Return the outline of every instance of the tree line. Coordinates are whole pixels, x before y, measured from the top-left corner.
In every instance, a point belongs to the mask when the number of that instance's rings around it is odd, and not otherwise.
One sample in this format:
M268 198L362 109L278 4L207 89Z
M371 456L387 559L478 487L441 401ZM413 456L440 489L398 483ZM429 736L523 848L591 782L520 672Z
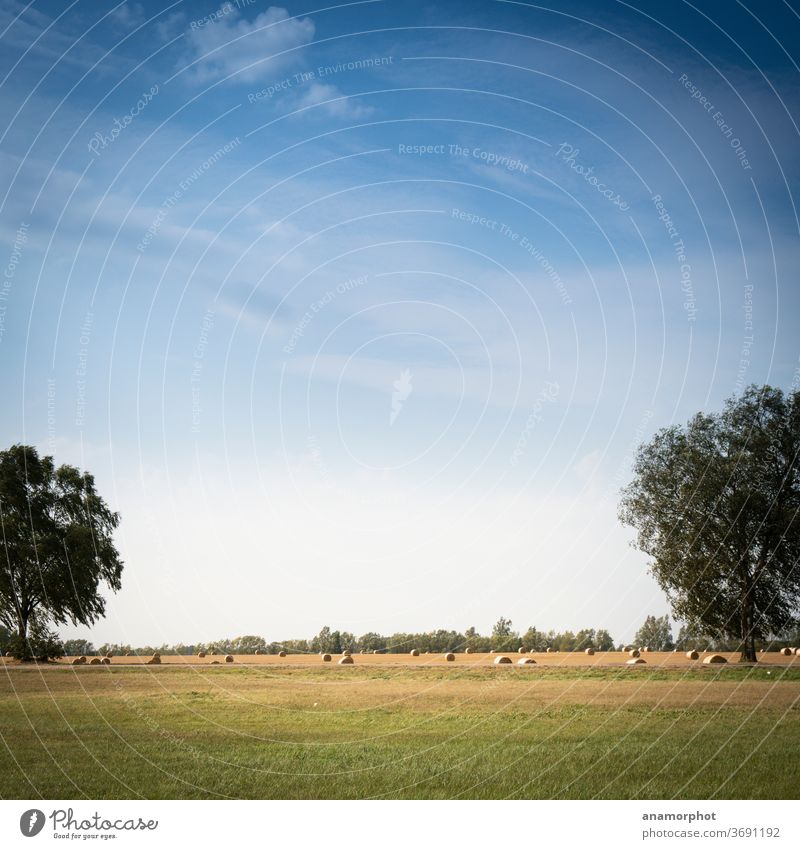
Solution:
M128 644L104 643L97 647L87 639L68 639L57 643L52 656L104 655L110 652L117 656L129 654L149 656L157 652L163 655L193 656L199 652L241 655L256 654L278 654L281 650L291 654L340 653L345 650L370 653L407 654L413 647L421 652L442 653L450 651L460 652L468 648L475 652L514 651L521 647L534 652L579 652L589 648L599 651L621 651L629 646L614 641L607 630L587 628L576 631L541 631L532 626L523 632L514 629L512 621L501 616L488 635L481 635L473 626L462 632L443 629L426 632L399 632L389 635L369 632L360 636L325 626L313 638L270 641L259 635L247 635L207 642L133 646ZM638 630L630 646L646 647L653 651L691 650L736 651L741 647L736 639L705 634L695 626L681 625L674 637L669 616L648 615ZM775 637L758 642L758 648L771 649L800 645L800 629L790 629ZM0 626L0 650L4 653L13 636L9 630Z

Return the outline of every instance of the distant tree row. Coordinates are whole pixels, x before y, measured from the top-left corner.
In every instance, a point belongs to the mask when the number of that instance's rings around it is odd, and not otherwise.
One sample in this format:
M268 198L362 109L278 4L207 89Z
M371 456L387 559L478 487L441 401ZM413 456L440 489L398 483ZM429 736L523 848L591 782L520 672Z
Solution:
M314 638L267 642L262 636L252 635L193 644L131 646L127 644L106 643L96 647L87 639L68 639L52 648L50 656L104 655L109 651L120 657L128 653L145 656L158 652L164 655L194 655L201 651L220 654L276 654L282 650L294 654L340 653L346 649L356 652L403 654L415 648L422 652L442 653L470 648L473 652L513 651L523 646L530 651L541 652L549 649L561 652L583 651L588 648L603 651L623 650L624 644L616 644L606 629L583 629L576 632L540 631L532 626L522 633L514 629L511 620L501 617L494 626L490 635L480 635L473 626L462 632L442 629L423 633L400 632L385 636L372 631L357 637L348 631L333 630L325 625ZM735 639L705 634L698 626L682 625L674 638L669 617L648 615L636 634L632 645L657 651L690 650L736 651L740 647ZM759 644L759 648L776 649L786 645L800 646L800 630L792 629ZM0 650L3 654L14 640L13 632L0 625Z

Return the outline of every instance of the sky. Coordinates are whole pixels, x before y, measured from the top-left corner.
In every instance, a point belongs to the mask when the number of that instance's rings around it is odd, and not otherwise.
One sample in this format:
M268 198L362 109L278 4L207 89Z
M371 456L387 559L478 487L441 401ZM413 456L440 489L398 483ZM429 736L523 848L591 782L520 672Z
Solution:
M618 642L630 640L645 616L670 609L615 510L638 444L660 429L719 406L750 383L800 387L798 261L798 5L786 2L408 2L373 0L321 6L251 2L8 2L0 10L0 263L0 446L23 442L94 473L101 493L122 518L116 540L125 564L122 588L95 627L63 628L62 635L151 646L260 633L269 640L313 635L325 624L357 633L476 627L484 633L502 615L520 629L608 628Z

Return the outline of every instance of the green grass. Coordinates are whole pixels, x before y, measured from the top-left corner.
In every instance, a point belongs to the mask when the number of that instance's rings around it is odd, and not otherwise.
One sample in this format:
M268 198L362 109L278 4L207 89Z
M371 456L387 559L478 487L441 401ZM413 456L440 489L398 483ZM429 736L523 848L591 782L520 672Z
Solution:
M794 798L800 785L800 671L733 669L680 671L599 669L517 669L259 668L8 668L0 673L0 795L4 798L219 798L460 798Z

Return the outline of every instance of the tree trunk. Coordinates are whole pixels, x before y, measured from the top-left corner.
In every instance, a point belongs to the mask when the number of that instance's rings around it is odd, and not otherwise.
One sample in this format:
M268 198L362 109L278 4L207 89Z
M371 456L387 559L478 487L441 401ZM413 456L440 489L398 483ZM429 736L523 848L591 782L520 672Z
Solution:
M755 637L753 631L753 616L751 595L748 589L745 593L742 602L740 621L740 633L742 644L741 656L740 660L743 662L757 662L757 656L755 650Z
M18 655L19 659L24 660L29 659L30 653L28 647L28 630L29 618L20 611L17 612L18 631L18 635L20 639L20 655Z

